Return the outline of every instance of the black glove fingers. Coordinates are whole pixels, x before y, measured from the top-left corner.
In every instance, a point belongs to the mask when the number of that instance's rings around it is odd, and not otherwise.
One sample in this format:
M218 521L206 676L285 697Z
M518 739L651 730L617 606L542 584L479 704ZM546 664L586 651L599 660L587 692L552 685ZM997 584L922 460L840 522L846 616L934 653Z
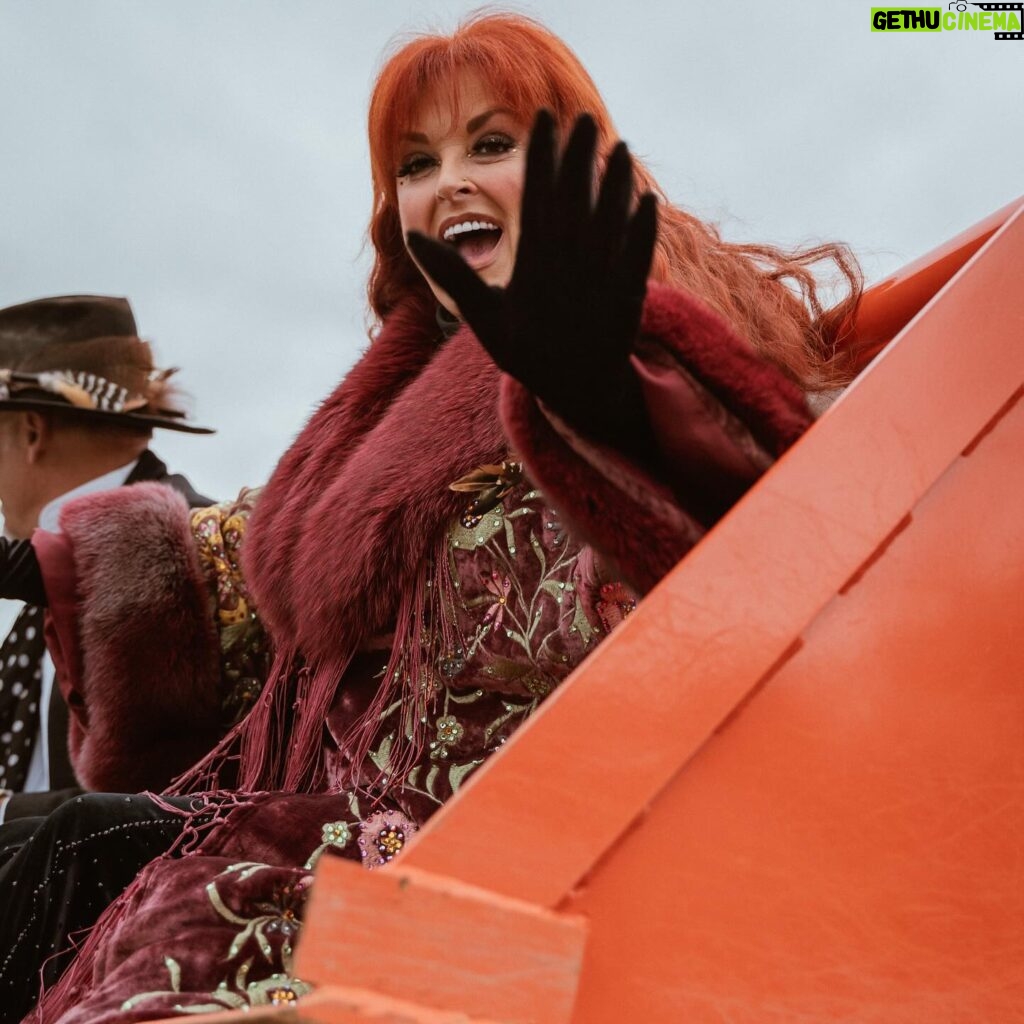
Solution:
M537 113L531 133L527 156L520 217L520 237L517 250L516 275L520 276L520 263L529 266L536 261L537 255L534 247L543 247L546 234L549 230L555 177L555 123L553 115L547 110L543 109Z
M621 284L623 294L635 297L637 304L641 306L646 293L646 284L651 268L657 236L657 197L648 191L640 198L635 211L626 226L625 238L621 261Z
M477 336L493 354L492 346L502 346L506 329L503 322L501 293L487 285L452 246L414 231L407 235L408 247L422 268L456 303L463 320L468 322Z
M626 226L623 246L619 257L610 268L606 291L608 296L607 317L609 335L615 338L623 358L631 351L639 329L657 232L657 199L652 193L646 193L640 200L634 213Z
M559 228L557 234L564 248L570 250L578 249L585 243L593 205L593 189L594 163L597 138L597 127L592 117L584 113L577 119L563 154L558 172L555 195L555 218Z
M618 142L609 157L598 195L587 246L591 255L592 273L603 280L607 275L609 267L617 260L624 243L626 222L629 215L632 187L632 164L628 149L624 142Z

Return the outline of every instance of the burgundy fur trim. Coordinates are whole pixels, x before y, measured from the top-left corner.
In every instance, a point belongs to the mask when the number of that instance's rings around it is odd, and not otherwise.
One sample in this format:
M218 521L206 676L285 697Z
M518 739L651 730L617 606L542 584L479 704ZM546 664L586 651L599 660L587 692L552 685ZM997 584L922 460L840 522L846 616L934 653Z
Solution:
M475 466L502 458L508 446L497 411L498 373L488 355L466 328L438 347L434 314L416 302L397 309L357 365L313 417L275 471L254 512L242 558L256 603L279 644L283 636L311 663L337 662L369 633L390 627L401 595L412 585L422 557L465 501L446 486ZM694 544L704 530L653 481L627 466L613 472L615 459L590 467L532 406L532 399L509 381L505 392L504 426L536 482L585 539L618 563L626 578L646 591ZM771 454L778 454L802 433L810 421L800 390L734 335L723 320L690 295L652 283L643 313L643 330L684 365L744 423Z
M396 395L417 375L436 352L439 332L433 312L417 301L398 306L368 350L331 395L324 402L277 465L253 513L242 556L243 570L263 621L276 637L288 637L305 615L304 601L309 595L294 592L290 578L302 520L319 493L335 478L341 466L369 429L378 422Z
M393 402L387 412L307 507L290 582L292 594L302 595L304 614L295 631L299 649L311 660L336 656L340 637L353 638L390 628L401 596L413 586L419 566L435 540L466 503L466 495L449 491L448 485L481 464L500 461L508 450L497 412L498 370L468 328L449 339L416 379Z
M503 458L507 447L496 412L498 371L467 328L442 344L433 312L414 302L398 309L352 371L315 414L279 464L254 510L244 549L243 564L255 603L281 649L283 636L310 662L338 661L340 648L352 651L366 633L389 627L401 594L407 591L432 540L467 501L446 486L479 464Z
M502 459L509 449L505 428L532 476L583 541L590 543L642 592L653 586L700 537L704 530L678 505L670 491L612 452L599 451L544 417L532 397L513 381L505 381L503 419L498 410L499 372L467 327L444 343L431 311L412 303L396 311L355 368L315 414L273 474L256 507L244 547L243 564L254 600L274 639L278 657L259 705L200 770L212 778L228 748L241 741L241 777L247 786L307 787L319 777L323 720L349 659L367 636L393 628L403 600L408 611L426 557L467 498L447 486L477 466ZM661 348L703 380L759 432L770 436L772 453L784 446L777 435L800 433L787 401L776 396L782 375L765 365L695 300L653 287L646 320L661 333ZM285 745L281 724L294 714ZM784 395L800 395L782 380Z
M157 791L214 745L220 733L219 647L206 585L196 556L186 500L169 486L141 482L133 486L96 494L68 503L61 516L61 527L72 544L80 603L82 679L72 681L69 751L78 779L86 788L116 792Z
M500 461L508 450L497 413L498 370L467 328L440 344L437 322L401 317L389 320L386 330L313 419L275 472L271 487L262 494L248 532L243 561L258 610L269 620L278 655L259 704L226 743L241 741L240 777L244 786L296 789L316 787L321 767L323 722L345 668L365 637L394 627L401 601L416 594L425 559L450 521L467 502L446 486L482 463ZM281 743L280 722L294 715L287 744ZM217 775L219 750L200 771Z
M643 334L658 340L669 350L746 425L758 442L774 455L779 455L802 435L812 421L802 391L779 370L742 341L723 319L692 294L650 282L643 312L641 330Z

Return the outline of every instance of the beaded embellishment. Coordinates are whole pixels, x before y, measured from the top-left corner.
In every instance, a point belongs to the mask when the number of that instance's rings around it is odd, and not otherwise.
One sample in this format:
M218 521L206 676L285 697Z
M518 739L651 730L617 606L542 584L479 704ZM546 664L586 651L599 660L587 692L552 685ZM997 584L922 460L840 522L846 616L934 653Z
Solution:
M417 830L417 825L413 820L396 810L384 810L372 814L360 824L360 834L358 842L363 865L367 870L375 870L391 862L404 848L408 841Z

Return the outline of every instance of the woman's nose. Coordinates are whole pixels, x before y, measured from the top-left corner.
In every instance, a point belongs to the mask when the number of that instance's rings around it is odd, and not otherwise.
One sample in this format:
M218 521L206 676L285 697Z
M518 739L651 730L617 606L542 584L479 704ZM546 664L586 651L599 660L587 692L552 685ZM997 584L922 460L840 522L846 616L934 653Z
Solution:
M449 200L458 195L471 195L476 191L476 187L471 178L467 176L467 171L462 161L442 162L437 183L436 194L439 199Z

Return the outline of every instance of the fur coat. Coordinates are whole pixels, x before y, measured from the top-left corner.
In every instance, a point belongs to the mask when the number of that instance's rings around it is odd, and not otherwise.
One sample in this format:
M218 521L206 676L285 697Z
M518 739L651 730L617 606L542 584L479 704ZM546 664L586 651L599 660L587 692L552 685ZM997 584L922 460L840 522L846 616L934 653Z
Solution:
M540 407L518 383L500 375L467 329L439 347L435 320L416 304L397 310L369 351L325 402L281 461L259 503L244 550L246 574L263 621L288 662L297 654L337 675L364 638L387 627L437 534L466 504L465 496L446 487L477 465L500 462L510 451L525 463L527 475L557 508L576 539L594 548L641 595L668 571L811 420L797 388L729 331L717 316L690 297L652 284L644 312L642 337L634 361L661 450L650 460L660 472L641 469L608 448L590 443ZM184 502L165 488L143 484L128 497L116 491L72 503L62 519L64 537L36 534L52 610L51 640L66 698L73 710L72 759L79 778L88 788L114 790L159 789L212 745L221 730L218 643L211 607L213 583L196 558Z
M659 448L640 466L607 446L594 443L542 408L519 384L499 374L468 328L442 342L431 312L413 305L396 311L359 363L315 414L283 459L255 505L242 551L247 586L275 647L265 691L248 717L176 785L178 791L231 786L276 792L234 799L234 807L183 859L154 861L97 925L81 957L39 1009L39 1021L124 1022L159 1018L178 1005L260 1005L272 989L300 993L304 985L290 974L291 950L313 862L328 848L374 869L387 863L417 829L507 738L808 425L811 418L799 390L691 296L652 285L634 358ZM141 702L123 701L115 735L113 705L128 693L158 690L166 705L203 708L218 645L210 627L209 588L190 548L185 514L157 490L117 493L120 514L147 520L146 541L168 572L112 544L78 551L79 539L112 510L90 497L65 514L66 543L39 545L45 581L69 593L53 609L69 694L84 708L82 752L90 764L118 762L105 746L131 746L153 726ZM124 607L90 617L94 580L133 576ZM139 641L151 631L161 636L155 647Z

